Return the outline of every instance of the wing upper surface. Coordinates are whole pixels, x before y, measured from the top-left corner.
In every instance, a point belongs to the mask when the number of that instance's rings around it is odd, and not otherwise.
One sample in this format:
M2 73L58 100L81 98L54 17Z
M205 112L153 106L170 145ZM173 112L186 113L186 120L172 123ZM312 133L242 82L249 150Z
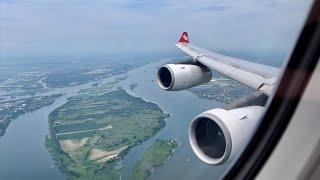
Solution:
M276 82L278 76L280 72L279 68L269 66L247 61L241 59L235 58L212 52L208 50L190 44L188 43L180 42L175 45L182 51L190 56L196 61L208 67L209 68L227 76L241 83L253 88L257 90L261 90L266 91L266 94L270 94L270 90Z

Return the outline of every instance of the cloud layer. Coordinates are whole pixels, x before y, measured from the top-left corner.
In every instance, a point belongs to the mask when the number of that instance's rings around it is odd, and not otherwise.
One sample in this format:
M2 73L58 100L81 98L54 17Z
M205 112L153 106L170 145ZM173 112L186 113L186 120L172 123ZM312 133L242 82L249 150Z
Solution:
M0 3L1 49L5 49L6 55L28 55L81 54L85 55L92 54L119 54L163 52L173 52L175 49L173 45L182 31L189 31L191 35L191 41L202 47L219 51L262 53L267 54L288 53L294 44L312 1L288 0L271 1L248 0L165 0L161 1L147 0L97 0L93 1L83 0L31 0L27 1L11 0L2 0Z

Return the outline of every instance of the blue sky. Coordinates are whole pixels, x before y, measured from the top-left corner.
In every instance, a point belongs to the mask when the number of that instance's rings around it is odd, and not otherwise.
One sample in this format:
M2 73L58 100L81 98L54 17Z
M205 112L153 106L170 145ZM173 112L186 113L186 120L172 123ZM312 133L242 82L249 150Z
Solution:
M266 1L256 0L138 0L97 0L93 1L83 0L0 0L0 17L1 35L0 48L9 56L18 55L22 56L37 55L71 55L106 54L142 54L168 52L176 52L174 45L182 31L188 31L194 44L213 50L229 52L241 52L257 54L270 54L289 53L296 39L312 0L270 0Z

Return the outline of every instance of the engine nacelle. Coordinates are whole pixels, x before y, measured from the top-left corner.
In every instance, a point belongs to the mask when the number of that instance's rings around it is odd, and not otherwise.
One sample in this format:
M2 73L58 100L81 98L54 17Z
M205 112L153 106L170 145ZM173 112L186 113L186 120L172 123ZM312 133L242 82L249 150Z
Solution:
M160 87L164 90L171 91L175 91L187 89L210 81L212 77L212 74L210 70L205 67L197 66L199 65L187 64L167 64L159 68L157 75L157 80Z
M189 140L193 150L198 157L203 161L208 164L214 165L218 165L223 164L232 159L241 152L245 147L255 130L261 118L260 117L263 111L263 107L259 106L250 106L247 107L229 110L219 109L215 109L204 112L195 117L192 121L189 128Z

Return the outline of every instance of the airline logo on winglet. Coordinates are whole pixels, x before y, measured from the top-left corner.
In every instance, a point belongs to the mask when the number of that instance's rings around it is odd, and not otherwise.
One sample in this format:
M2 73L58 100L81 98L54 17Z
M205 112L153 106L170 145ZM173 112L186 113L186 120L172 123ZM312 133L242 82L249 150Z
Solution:
M189 39L188 32L183 32L180 38L179 42L182 43L189 43Z

